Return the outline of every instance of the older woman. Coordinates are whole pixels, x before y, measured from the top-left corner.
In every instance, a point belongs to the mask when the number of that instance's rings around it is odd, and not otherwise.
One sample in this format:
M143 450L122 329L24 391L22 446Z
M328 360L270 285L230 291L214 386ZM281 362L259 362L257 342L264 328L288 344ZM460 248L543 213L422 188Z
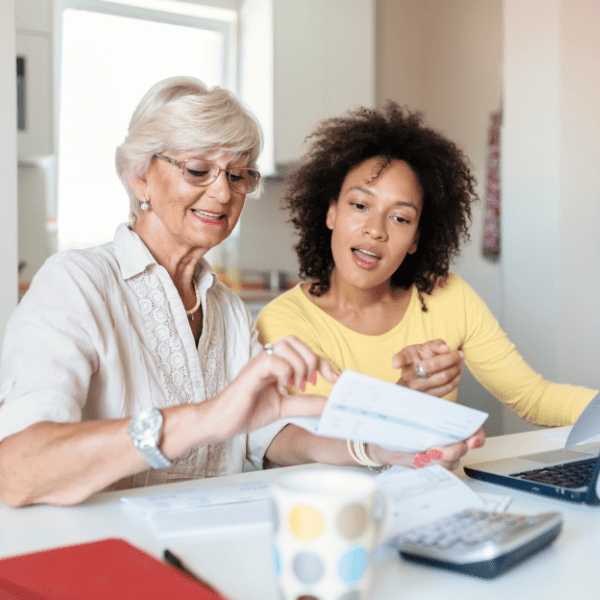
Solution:
M228 91L218 88L209 90L195 78L180 77L161 81L146 94L133 115L125 142L117 149L116 165L131 200L131 224L118 227L113 243L85 250L72 250L55 255L42 267L9 323L3 349L0 395L0 495L3 502L12 506L44 502L69 505L111 485L113 489L240 472L246 456L260 465L264 457L275 463L284 462L273 439L284 425L273 422L287 416L321 414L325 398L282 395L280 391L292 376L299 382L317 370L331 383L337 375L303 343L288 337L263 351L242 301L221 284L203 255L230 235L239 218L246 196L258 188L261 177L254 166L261 147L261 131L256 121ZM90 190L81 190L90 205L89 217L102 208L102 198L93 198L93 174L90 170Z
M383 110L361 109L344 117L323 121L313 135L313 143L300 167L291 177L285 203L300 237L296 248L302 274L310 280L281 296L264 309L257 321L263 340L268 342L293 333L338 370L351 369L456 401L457 368L463 359L478 380L509 408L531 423L553 426L573 424L597 391L547 382L524 362L480 298L459 276L448 272L451 258L459 252L461 239L468 235L471 202L475 199L474 182L466 158L454 144L424 124L421 117L390 102ZM385 449L369 445L367 451L373 464L385 464L397 460ZM308 444L323 444L321 440L290 426L283 433L292 445L298 435ZM331 385L320 378L308 393L328 394Z

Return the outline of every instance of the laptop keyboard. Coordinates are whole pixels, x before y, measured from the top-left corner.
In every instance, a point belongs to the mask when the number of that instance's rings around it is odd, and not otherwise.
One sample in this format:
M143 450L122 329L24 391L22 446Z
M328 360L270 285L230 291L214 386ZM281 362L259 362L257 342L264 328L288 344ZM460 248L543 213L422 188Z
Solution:
M597 458L593 458L539 469L512 474L509 476L530 481L572 489L583 487L587 484L591 476Z

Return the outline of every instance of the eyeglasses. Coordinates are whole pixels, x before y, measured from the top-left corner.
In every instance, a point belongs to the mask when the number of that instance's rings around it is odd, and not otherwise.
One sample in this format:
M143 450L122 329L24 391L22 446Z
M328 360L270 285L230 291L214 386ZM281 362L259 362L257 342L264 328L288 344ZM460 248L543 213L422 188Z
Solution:
M253 192L258 186L261 176L259 172L255 170L243 167L228 169L221 168L216 162L209 160L197 158L192 158L181 162L160 153L153 155L170 163L178 166L181 171L185 181L195 186L209 186L217 179L221 171L225 171L231 190L246 194Z

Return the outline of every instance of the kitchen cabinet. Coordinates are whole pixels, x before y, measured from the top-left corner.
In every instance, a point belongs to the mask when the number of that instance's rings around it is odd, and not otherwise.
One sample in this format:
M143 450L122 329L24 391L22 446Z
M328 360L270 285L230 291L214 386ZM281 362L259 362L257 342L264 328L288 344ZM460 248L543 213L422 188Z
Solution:
M341 115L347 110L362 106L373 107L375 102L375 0L245 0L241 10L241 95L254 111L265 128L266 153L275 165L284 165L296 162L304 150L303 141L321 119Z
M15 12L15 26L17 30L26 31L39 34L44 33L51 34L52 30L52 12L53 4L52 0L15 0L14 6Z

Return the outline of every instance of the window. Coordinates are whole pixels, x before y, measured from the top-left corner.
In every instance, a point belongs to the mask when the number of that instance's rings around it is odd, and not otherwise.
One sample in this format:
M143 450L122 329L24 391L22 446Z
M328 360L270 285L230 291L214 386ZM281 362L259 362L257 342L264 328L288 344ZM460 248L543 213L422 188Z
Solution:
M57 63L58 200L58 249L90 246L112 240L116 225L127 220L129 209L128 198L115 172L114 151L124 138L132 112L144 93L158 80L175 75L193 75L210 86L219 85L235 91L235 41L237 14L234 10L218 9L169 0L57 0Z

